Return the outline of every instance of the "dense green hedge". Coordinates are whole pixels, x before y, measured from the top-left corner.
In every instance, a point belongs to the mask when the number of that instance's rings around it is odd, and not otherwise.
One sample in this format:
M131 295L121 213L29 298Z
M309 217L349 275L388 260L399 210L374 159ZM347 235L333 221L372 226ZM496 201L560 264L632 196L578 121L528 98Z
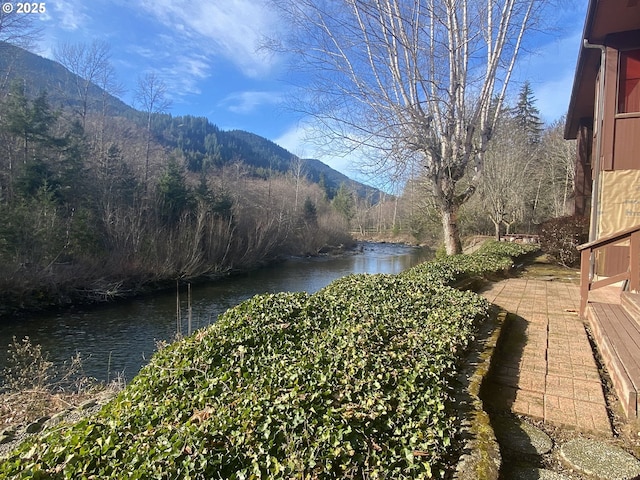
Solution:
M478 254L456 257L420 265L400 275L353 275L342 278L312 296L299 292L257 296L226 312L216 324L158 352L129 386L94 417L28 441L0 465L1 478L159 478L174 479L327 478L410 479L443 477L457 421L451 402L451 381L462 353L473 338L477 323L487 317L488 303L472 292L462 292L446 285L470 274L495 271L512 265L511 257L526 251L491 243Z
M415 273L419 273L423 281L429 284L439 284L452 286L468 277L477 276L485 276L502 272L511 268L513 264L513 259L535 251L540 248L536 245L528 245L516 243L491 241L487 241L474 253L470 255L452 255L421 264L411 270Z

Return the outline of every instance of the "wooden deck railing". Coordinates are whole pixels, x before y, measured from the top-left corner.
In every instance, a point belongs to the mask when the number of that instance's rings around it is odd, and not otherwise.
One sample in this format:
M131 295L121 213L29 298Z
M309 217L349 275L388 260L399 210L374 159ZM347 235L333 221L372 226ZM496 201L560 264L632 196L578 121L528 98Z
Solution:
M628 281L628 290L637 292L640 291L640 225L633 227L585 244L581 245L577 247L581 254L581 285L580 290L581 294L580 313L581 317L584 317L585 312L588 300L589 291L621 281ZM597 250L626 240L630 240L629 259L629 266L626 271L597 281L593 281L592 266L592 256Z

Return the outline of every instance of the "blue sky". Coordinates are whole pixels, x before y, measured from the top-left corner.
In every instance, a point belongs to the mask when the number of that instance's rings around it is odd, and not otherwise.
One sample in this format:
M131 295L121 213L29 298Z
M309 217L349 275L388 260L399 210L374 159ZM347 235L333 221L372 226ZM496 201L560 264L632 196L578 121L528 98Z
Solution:
M112 60L118 79L127 90L121 98L131 105L138 76L154 71L167 85L172 102L170 114L204 116L223 129L242 129L264 136L302 157L315 157L353 177L347 159L314 156L314 147L304 143L304 131L299 117L281 106L292 88L287 80L286 60L279 55L266 53L258 48L264 36L272 35L282 27L272 11L262 6L260 0L47 0L45 14L38 14L43 28L43 36L37 53L52 59L54 49L60 42L89 43L95 40L106 40L111 46ZM531 82L543 120L549 123L559 118L567 109L586 8L587 0L562 1L551 13L557 27L550 33L536 35L536 48L522 55L514 77L516 86L525 79Z

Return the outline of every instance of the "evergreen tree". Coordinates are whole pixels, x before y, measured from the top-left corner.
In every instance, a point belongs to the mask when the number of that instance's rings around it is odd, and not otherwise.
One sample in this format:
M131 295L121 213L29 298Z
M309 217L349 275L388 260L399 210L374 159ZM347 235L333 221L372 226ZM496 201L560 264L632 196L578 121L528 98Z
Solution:
M20 148L23 154L22 160L26 163L34 154L33 149L37 147L46 147L54 143L50 131L56 119L56 115L52 112L48 103L46 92L43 92L31 102L27 99L23 82L14 82L11 86L3 117L5 130L9 133L20 139Z
M190 191L186 184L182 169L174 158L170 158L165 173L160 177L158 185L158 192L160 197L162 213L165 221L169 223L175 223L183 212L190 206L192 200Z
M333 207L343 216L349 221L353 218L355 213L354 210L355 204L352 192L342 183L332 201Z
M134 173L124 159L121 149L117 145L112 143L108 148L104 156L99 169L96 173L96 182L97 190L96 194L100 195L100 201L105 207L110 206L111 209L117 204L128 206L133 204L136 192L140 187L137 179Z
M218 142L218 139L215 133L211 133L205 137L205 141L206 155L205 162L203 165L203 170L210 166L221 166L222 164L221 146Z
M323 173L320 173L318 184L322 190L324 194L325 199L331 200L335 196L335 192L327 183L326 175L322 172Z
M19 196L24 198L33 197L42 189L46 190L49 193L55 194L59 189L60 186L54 173L45 162L37 158L26 164L22 170L22 174L15 180L15 189Z
M513 110L513 115L516 120L516 125L526 136L529 144L539 144L543 127L543 123L540 119L538 108L535 105L536 101L530 84L527 80L523 85L518 96L518 102L516 106Z
M317 210L316 206L310 197L306 197L303 207L303 216L304 220L307 225L317 227Z
M64 137L57 139L53 139L60 153L54 165L54 169L57 173L61 187L59 194L62 201L68 204L79 203L84 196L88 194L91 188L87 183L86 166L84 162L88 154L88 147L85 135L84 129L79 120L75 119L68 126Z
M52 133L59 116L52 111L48 102L46 92L43 92L31 101L26 97L24 82L14 82L11 86L11 91L5 104L0 127L6 134L7 144L5 150L11 185L9 189L22 196L34 196L45 184L47 191L60 200L61 187L66 187L69 191L77 186L76 181L78 177L73 175L74 168L78 167L81 161L82 132L77 132L74 125L70 125L68 133L63 137L58 137Z
M194 192L197 200L207 205L211 205L213 202L213 193L208 186L205 172L201 172L199 179L199 183Z

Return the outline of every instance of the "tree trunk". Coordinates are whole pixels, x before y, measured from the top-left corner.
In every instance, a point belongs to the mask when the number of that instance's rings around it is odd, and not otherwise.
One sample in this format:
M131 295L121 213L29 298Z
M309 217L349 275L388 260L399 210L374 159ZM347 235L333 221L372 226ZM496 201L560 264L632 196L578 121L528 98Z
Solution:
M492 218L491 219L493 224L494 222L495 232L495 237L497 241L500 241L501 237L500 226L500 222L497 222Z
M462 254L462 248L459 229L457 224L458 220L458 213L459 207L454 205L446 205L441 207L441 217L443 228L445 246L447 255Z
M504 220L503 221L503 222L506 227L506 235L509 235L510 233L510 228L511 224L515 222L515 220L510 221L512 222L508 222Z

